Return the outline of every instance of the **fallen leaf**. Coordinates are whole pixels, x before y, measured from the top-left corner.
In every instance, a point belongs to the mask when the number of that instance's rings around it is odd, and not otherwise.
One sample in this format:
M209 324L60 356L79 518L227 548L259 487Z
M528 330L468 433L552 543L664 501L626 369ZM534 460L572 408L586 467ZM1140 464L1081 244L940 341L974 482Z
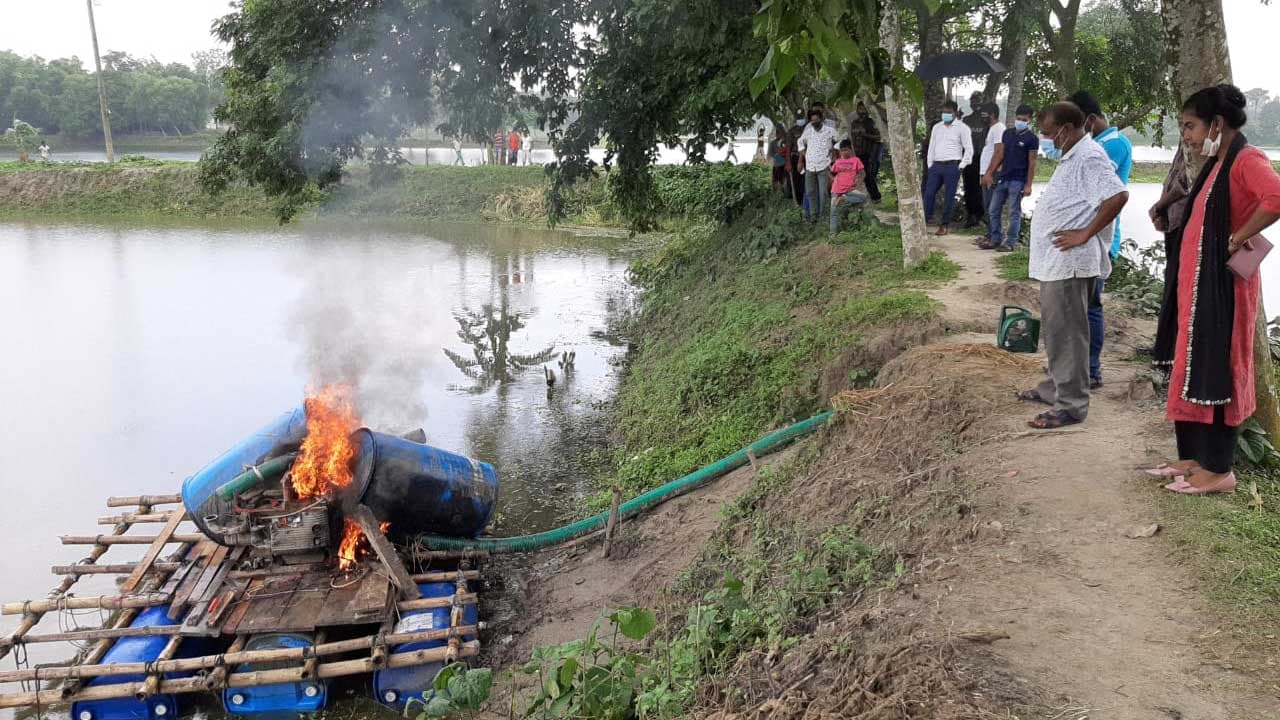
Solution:
M1132 539L1151 538L1160 530L1160 526L1157 522L1152 524L1134 527L1125 532L1125 536Z
M1262 510L1264 505L1262 497L1257 487L1256 481L1250 481L1249 488L1249 492L1252 498L1249 503L1250 507L1258 510Z
M972 642L984 644L990 644L998 640L1012 638L1009 634L1003 631L987 629L959 633L956 637Z

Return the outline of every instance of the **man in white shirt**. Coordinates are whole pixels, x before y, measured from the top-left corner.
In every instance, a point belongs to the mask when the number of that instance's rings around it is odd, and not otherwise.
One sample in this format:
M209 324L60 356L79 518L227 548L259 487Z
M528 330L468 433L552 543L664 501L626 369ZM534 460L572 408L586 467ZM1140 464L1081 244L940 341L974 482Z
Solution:
M1001 144L1006 127L999 119L1000 110L996 103L988 103L981 106L979 113L981 119L988 128L980 157L979 166L980 177L985 178L995 153L996 147ZM984 181L981 182L984 213L984 222L989 211L993 190L993 184Z
M1031 228L1029 277L1039 280L1042 324L1049 377L1035 388L1018 393L1021 400L1042 402L1053 407L1028 423L1035 429L1050 429L1081 422L1087 417L1089 402L1089 356L1090 334L1088 307L1095 281L1109 277L1112 224L1129 198L1124 184L1119 180L1105 151L1084 131L1085 115L1076 105L1060 101L1043 110L1039 119L1043 142L1051 141L1063 153L1060 162L1037 202Z
M936 235L947 235L954 210L956 191L962 170L973 161L973 148L970 129L962 123L955 122L958 105L950 99L943 103L941 121L933 126L927 155L928 170L925 183L924 206L926 222L932 217L935 205L935 198L940 188L944 190L943 216Z
M805 220L816 223L819 219L829 214L831 181L830 176L830 168L838 141L838 133L834 126L825 125L823 111L815 106L809 113L809 121L799 139L798 148L801 153L800 160L800 169L805 178Z

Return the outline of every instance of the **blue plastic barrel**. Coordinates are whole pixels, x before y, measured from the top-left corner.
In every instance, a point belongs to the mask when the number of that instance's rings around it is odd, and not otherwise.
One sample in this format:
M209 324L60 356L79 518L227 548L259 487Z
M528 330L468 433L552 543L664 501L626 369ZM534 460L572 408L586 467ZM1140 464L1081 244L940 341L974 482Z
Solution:
M178 695L156 694L143 701L131 697L73 702L71 714L72 720L164 720L177 717L180 709ZM134 663L152 662L158 658L170 639L166 636L128 637L118 639L104 655L99 664ZM178 623L167 618L168 606L148 608L135 618L130 627L172 626ZM174 657L194 657L219 650L214 641L204 638L185 638ZM139 682L145 679L144 675L99 676L87 683L90 687L115 684ZM191 673L166 674L166 678L190 676Z
M488 524L498 497L499 482L497 472L492 465L406 439L361 428L355 435L358 445L353 481L342 493L345 507L360 503L370 508L378 519L392 523L386 534L394 539L407 539L420 534L431 534L473 538L480 534Z
M298 714L313 713L325 709L328 693L327 681L319 680L305 680L296 682L224 689L222 695L223 708L230 714L241 715L294 717ZM270 633L252 637L246 644L245 650L263 650L311 647L314 643L313 635L302 633ZM293 661L246 663L235 668L234 672L248 672L294 667L300 663Z
M218 542L223 542L222 534L210 528L209 520L232 512L231 502L219 499L216 490L245 471L246 467L257 465L272 457L296 449L305 437L306 429L305 411L301 408L294 408L219 456L184 481L181 494L183 502L193 521L203 533Z
M419 666L411 666L378 670L374 674L374 696L382 704L402 712L410 698L422 699L425 692L431 688L435 677L444 666L442 661ZM395 629L396 633L416 632L450 627L451 608L435 608L405 612ZM456 583L423 583L418 586L424 598L447 597L455 593ZM442 647L447 644L447 640L430 640L396 646L392 650L392 654ZM464 606L463 623L474 626L477 622L477 606L473 604ZM463 639L473 639L473 635Z

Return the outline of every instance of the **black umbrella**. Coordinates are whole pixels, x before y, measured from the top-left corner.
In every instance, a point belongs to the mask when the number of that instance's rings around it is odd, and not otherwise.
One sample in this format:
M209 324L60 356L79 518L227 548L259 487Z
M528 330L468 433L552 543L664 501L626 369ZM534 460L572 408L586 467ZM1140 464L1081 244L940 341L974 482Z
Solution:
M952 77L985 75L1006 72L1007 68L985 51L958 51L945 53L931 58L920 64L915 71L920 80L929 81Z

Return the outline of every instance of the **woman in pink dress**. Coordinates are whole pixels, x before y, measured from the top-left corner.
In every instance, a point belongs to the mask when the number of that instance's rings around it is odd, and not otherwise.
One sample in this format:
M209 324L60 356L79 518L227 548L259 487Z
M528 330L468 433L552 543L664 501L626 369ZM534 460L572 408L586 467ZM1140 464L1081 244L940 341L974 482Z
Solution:
M1230 492L1237 485L1232 469L1238 429L1255 411L1253 348L1255 322L1259 306L1260 272L1240 278L1227 267L1228 258L1243 247L1253 249L1252 238L1280 218L1280 179L1261 150L1248 144L1241 130L1246 121L1245 98L1237 87L1225 84L1197 91L1184 104L1180 119L1183 147L1208 158L1192 189L1181 236L1169 242L1168 268L1155 348L1155 362L1171 372L1166 416L1175 423L1179 460L1149 471L1175 480L1164 487L1182 494Z

